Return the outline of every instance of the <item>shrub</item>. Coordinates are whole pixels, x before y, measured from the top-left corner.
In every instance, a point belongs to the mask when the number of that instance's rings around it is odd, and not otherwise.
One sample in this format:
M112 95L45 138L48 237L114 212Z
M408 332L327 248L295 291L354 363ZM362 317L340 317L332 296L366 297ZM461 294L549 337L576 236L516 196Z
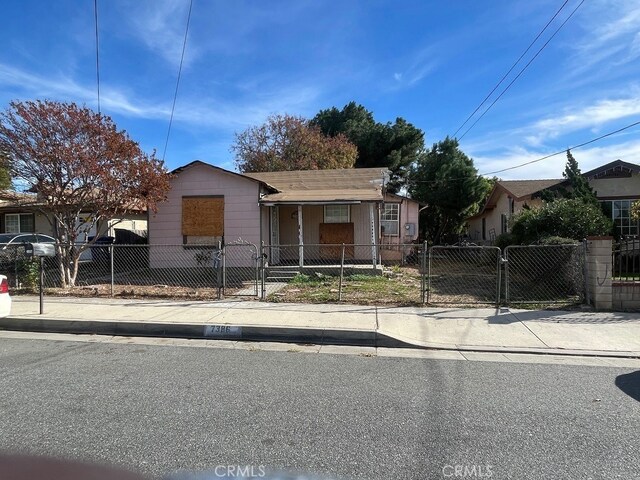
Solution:
M20 283L24 288L34 291L39 284L39 275L40 269L39 264L39 260L30 258L18 259L17 270Z
M538 242L542 239L554 236L577 240L581 240L588 236L595 235L609 235L612 229L612 222L603 213L598 204L586 203L578 199L562 199L545 204L541 207L524 210L514 217L511 230L518 243L525 244L530 244Z
M540 239L537 243L540 245L562 245L575 244L579 243L577 240L569 238L557 236L551 236Z
M515 237L512 233L503 233L497 236L495 240L494 245L502 249L504 249L510 245L513 245L518 243Z

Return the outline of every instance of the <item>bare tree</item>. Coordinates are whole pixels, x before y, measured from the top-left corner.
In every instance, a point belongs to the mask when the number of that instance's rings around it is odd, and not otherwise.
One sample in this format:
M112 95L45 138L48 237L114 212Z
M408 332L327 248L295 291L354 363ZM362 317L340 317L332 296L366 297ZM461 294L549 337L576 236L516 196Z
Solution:
M258 172L292 170L310 170L354 167L358 149L343 134L332 137L323 135L319 127L311 126L304 118L285 114L269 116L264 124L251 127L235 136L235 141L231 148L234 153L237 167L241 172Z
M75 104L43 100L21 102L11 102L8 108L0 114L0 149L9 159L10 171L16 183L21 183L37 193L36 207L46 216L52 227L55 236L62 286L74 286L76 281L80 256L93 242L78 243L80 232L109 219L118 218L132 209L145 208L155 210L158 202L164 200L169 189L169 175L162 162L155 157L155 152L150 155L143 152L137 143L131 139L125 131L118 131L112 119ZM78 220L81 213L90 212L90 218L82 225Z

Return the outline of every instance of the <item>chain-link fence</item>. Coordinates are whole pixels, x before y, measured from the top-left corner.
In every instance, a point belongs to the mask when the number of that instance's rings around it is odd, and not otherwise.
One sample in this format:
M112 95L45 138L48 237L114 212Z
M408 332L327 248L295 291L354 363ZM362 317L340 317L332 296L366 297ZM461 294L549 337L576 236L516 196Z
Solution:
M520 246L510 246L505 249L505 304L512 304L532 303L537 304L576 304L584 301L586 293L585 270L585 248L583 244L576 245Z
M463 305L486 304L498 304L500 299L501 251L498 247L468 246L434 246L429 249L429 266L428 271L427 300L428 304L450 304Z
M418 304L423 303L425 275L426 253L421 244L306 244L304 245L265 245L262 249L263 269L261 290L263 299L275 301L309 302L340 301L359 303Z
M203 299L209 300L233 296L244 296L272 301L303 302L344 302L366 304L420 305L425 304L463 306L504 304L511 305L555 303L568 304L585 301L585 253L582 245L536 246L512 246L502 251L496 247L460 246L434 246L427 250L425 244L330 244L261 246L239 241L220 245L105 245L77 246L71 257L79 256L76 272L74 263L60 260L62 250L58 245L56 257L44 259L45 287L52 293L80 295ZM0 249L0 267L14 289L35 290L38 285L39 261L26 256L23 244Z

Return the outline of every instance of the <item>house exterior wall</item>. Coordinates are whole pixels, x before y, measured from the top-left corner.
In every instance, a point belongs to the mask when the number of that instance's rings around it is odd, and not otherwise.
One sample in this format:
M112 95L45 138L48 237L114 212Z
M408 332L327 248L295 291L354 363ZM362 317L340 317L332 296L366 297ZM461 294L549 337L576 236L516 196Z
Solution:
M419 204L409 199L388 195L384 198L386 203L400 203L399 228L399 235L383 235L380 242L383 246L381 248L380 257L382 261L397 261L401 260L411 253L411 247L400 247L399 245L409 244L418 240L419 226ZM415 224L414 235L408 235L408 230L404 227L408 224Z
M159 205L157 213L149 215L149 242L152 246L150 252L150 267L155 268L184 268L198 266L195 257L196 246L173 248L171 256L166 254L166 248L154 250L153 245L183 245L182 226L182 196L193 196L222 195L224 199L224 242L229 243L240 239L260 246L260 229L259 184L255 181L203 165L197 164L184 170L171 180L171 187L166 200ZM245 256L238 253L235 260L229 259L228 266L253 266L249 253ZM239 253L242 249L236 249Z
M509 195L503 192L499 195L496 205L493 209L486 211L483 215L473 218L468 221L468 232L470 237L473 242L481 244L492 244L490 232L494 229L496 237L502 233L501 215L506 214L509 220L511 217L509 206ZM532 198L529 196L514 201L514 216L523 210L525 204L529 207L537 207L542 205L543 201L539 198ZM486 218L486 238L482 239L482 218Z
M303 240L304 244L315 245L320 243L319 225L324 222L324 207L321 205L308 205L302 207L303 225ZM280 219L280 245L298 245L299 241L298 234L298 222L297 213L298 209L297 205L279 205ZM370 232L370 226L369 203L349 205L350 209L350 222L354 224L354 244L365 244L369 245L371 243ZM374 219L376 231L378 222L377 217L377 213L374 213Z
M117 219L109 219L107 230L104 234L115 237L115 229L119 229L128 230L134 232L144 232L148 231L148 220L146 211L139 213L131 213Z
M632 175L631 177L621 178L611 178L593 179L589 181L589 183L599 199L608 197L631 198L640 198L640 175Z

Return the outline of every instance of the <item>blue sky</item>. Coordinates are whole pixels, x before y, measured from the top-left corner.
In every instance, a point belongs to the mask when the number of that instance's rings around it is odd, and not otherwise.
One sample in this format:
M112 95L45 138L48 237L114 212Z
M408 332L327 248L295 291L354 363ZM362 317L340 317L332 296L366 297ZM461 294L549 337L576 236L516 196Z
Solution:
M263 121L271 112L312 116L320 109L356 101L372 111L378 121L392 121L399 115L424 130L427 146L455 132L563 2L559 0L425 1L232 1L194 0L184 67L166 161L171 169L198 158L231 169L234 159L229 150L235 132ZM461 141L462 150L473 157L481 173L508 167L571 146L640 119L640 1L587 0L510 90ZM101 103L103 112L109 115L148 151L155 149L162 155L178 68L189 0L99 0ZM0 31L0 104L3 108L13 99L47 98L81 103L97 108L93 0L7 0L3 2L3 27ZM584 171L617 158L640 164L640 128L636 128L574 152ZM561 175L564 157L555 158L499 175L503 178L549 178ZM571 0L529 55L535 52L580 1Z

